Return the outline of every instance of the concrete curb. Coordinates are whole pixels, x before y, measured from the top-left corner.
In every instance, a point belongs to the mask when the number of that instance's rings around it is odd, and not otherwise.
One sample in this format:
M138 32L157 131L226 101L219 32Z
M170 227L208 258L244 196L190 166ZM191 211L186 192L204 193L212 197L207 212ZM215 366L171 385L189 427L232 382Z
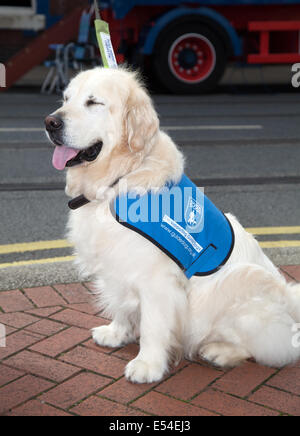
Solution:
M51 285L61 283L65 284L79 281L80 279L79 275L73 263L74 262L64 262L62 263L57 263L41 265L33 265L22 267L11 267L0 270L0 291L9 290L19 288L40 286ZM264 251L271 260L277 265L300 265L300 248L290 248L274 248L264 249Z

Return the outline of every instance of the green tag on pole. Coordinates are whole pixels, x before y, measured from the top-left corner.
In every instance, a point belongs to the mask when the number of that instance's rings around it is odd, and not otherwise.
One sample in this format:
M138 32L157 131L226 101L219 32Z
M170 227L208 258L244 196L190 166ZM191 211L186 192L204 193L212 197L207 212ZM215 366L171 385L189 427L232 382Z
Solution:
M109 27L108 23L102 20L101 19L99 10L97 0L94 0L96 17L95 24L96 34L99 47L101 54L103 65L106 68L117 68L118 66L112 44L110 34Z

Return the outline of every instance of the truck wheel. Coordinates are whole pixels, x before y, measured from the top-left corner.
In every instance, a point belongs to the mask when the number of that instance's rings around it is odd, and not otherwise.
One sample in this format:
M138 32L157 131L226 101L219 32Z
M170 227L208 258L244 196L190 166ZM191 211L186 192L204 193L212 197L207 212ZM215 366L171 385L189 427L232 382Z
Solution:
M227 57L225 46L217 33L199 23L187 23L171 28L169 32L165 29L157 41L154 56L153 65L155 74L161 83L171 92L177 94L186 94L203 93L208 92L215 88L223 75L226 67Z

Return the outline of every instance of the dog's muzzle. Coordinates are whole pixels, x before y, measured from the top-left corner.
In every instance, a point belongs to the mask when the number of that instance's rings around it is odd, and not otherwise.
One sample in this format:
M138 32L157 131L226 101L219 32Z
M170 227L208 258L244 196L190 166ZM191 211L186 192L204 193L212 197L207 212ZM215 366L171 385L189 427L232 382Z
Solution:
M104 144L100 141L94 145L84 150L79 151L79 153L74 158L70 160L66 163L66 167L73 167L82 163L86 161L87 162L92 162L97 159L97 158L101 151Z

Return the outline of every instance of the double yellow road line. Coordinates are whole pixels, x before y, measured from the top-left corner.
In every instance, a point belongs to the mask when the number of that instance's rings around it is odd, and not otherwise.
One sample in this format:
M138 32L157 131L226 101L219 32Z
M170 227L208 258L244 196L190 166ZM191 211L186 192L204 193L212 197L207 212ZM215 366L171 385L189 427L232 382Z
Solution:
M66 240L53 240L51 241L42 241L27 243L21 243L4 245L0 245L0 255L11 254L18 254L28 252L32 252L55 249L69 248L73 246ZM291 235L300 235L300 226L292 226L288 227L268 227L246 228L247 231L257 236ZM73 260L74 256L65 256L63 257L56 257L7 263L0 264L0 269L17 266L23 266L43 264L49 264L57 262L69 262ZM261 241L259 245L263 248L277 248L300 247L300 239L296 240L287 240L265 241Z
M254 235L259 236L287 235L291 234L296 235L300 235L300 226L290 226L288 227L269 227L247 228L246 230ZM279 248L296 247L300 247L300 240L278 240L274 241L260 241L259 243L262 248Z
M68 248L73 246L66 240L53 240L51 241L40 241L28 243L20 243L4 245L0 245L0 255L11 254L16 254L20 253L41 251L46 250ZM63 257L45 258L43 259L31 260L0 264L0 269L16 266L26 266L31 265L46 264L58 262L68 262L73 260L75 258L72 256L65 256Z

